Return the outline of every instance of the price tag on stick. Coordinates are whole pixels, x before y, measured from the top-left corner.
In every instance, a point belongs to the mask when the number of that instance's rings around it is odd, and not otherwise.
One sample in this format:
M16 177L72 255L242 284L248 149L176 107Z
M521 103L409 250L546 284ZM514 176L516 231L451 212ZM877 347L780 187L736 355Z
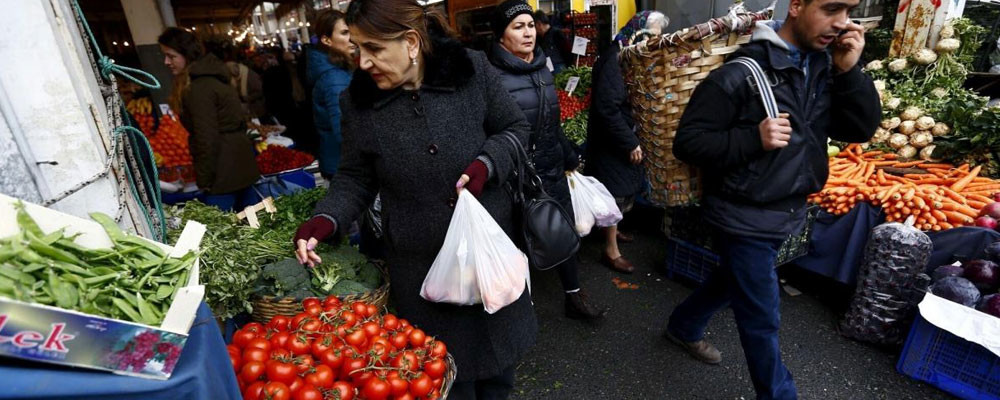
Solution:
M586 55L587 46L589 42L589 39L578 36L575 36L573 45L572 49L572 53L582 56Z
M565 90L571 96L579 84L580 78L581 77L573 76L568 79L568 81Z

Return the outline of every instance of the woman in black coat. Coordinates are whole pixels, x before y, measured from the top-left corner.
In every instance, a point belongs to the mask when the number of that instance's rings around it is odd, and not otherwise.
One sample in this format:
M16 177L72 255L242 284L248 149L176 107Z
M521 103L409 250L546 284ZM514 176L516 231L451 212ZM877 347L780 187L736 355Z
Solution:
M536 29L530 6L521 0L509 0L496 7L491 24L497 40L493 45L489 58L491 63L498 69L503 87L512 94L532 127L528 146L528 151L546 192L560 203L572 218L573 210L565 172L575 170L579 165L579 157L561 130L559 104L554 85L554 78L546 63L546 56L540 47L536 46ZM594 306L580 287L577 263L575 257L557 267L565 294L565 313L569 318L589 319L600 318L606 311Z
M537 323L527 289L518 300L489 315L481 305L465 306L429 302L420 296L421 284L443 244L457 199L456 188L472 193L510 237L513 229L513 197L502 187L513 171L516 150L502 134L509 131L523 143L528 139L530 127L483 53L464 49L451 35L443 16L435 9L424 10L416 0L368 0L352 2L346 15L352 41L359 49L358 69L341 98L343 147L341 162L325 198L317 205L316 215L300 227L295 238L299 262L313 264L321 260L312 250L317 242L344 231L371 204L380 191L386 258L391 283L391 300L399 315L446 343L458 366L457 384L452 388L452 398L505 398L513 388L515 364L536 341Z

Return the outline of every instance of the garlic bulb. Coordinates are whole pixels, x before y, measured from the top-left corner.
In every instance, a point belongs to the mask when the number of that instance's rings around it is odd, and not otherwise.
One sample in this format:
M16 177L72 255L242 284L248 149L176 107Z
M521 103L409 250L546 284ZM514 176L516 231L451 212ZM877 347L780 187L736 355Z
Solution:
M930 49L924 48L919 50L913 54L913 59L917 64L922 65L928 65L934 63L937 59L937 53Z
M901 58L891 61L888 65L888 69L892 72L899 72L905 70L908 66L908 62L905 58Z
M907 145L897 150L897 155L904 159L911 159L917 155L918 150L912 146Z
M916 126L916 121L903 121L898 127L899 132L907 136L911 135L917 131Z
M919 108L910 106L906 108L900 116L902 120L907 121L914 121L923 116L923 111Z
M932 134L928 131L919 131L911 136L909 144L914 147L919 149L925 147L929 145L933 142L933 138Z
M937 88L936 88L931 91L931 95L937 98L942 99L948 95L948 91L943 88L939 87Z
M890 146L895 149L899 149L903 147L908 145L909 141L909 136L902 134L892 134L888 141Z
M947 124L946 124L942 122L937 122L932 129L932 134L935 136L939 136L948 134L950 131L950 129Z
M953 26L951 25L945 25L941 30L939 33L939 38L944 39L953 38L955 35L955 31Z
M876 129L876 131L871 140L872 143L880 144L886 142L892 136L892 132L886 129L880 127Z
M901 99L897 97L893 97L891 98L885 102L884 106L888 109L893 110L897 109L900 105L901 103Z
M868 63L864 68L865 71L875 71L882 70L884 66L882 60L876 60Z
M935 125L935 121L931 117L927 116L922 116L917 119L915 125L917 130L924 131L932 129Z
M932 161L933 159L933 155L934 149L937 147L934 145L930 145L925 147L920 151L919 155L922 160L928 161Z
M961 44L959 40L954 38L946 38L942 39L936 44L935 49L938 53L949 54L953 53L958 50Z
M881 123L881 127L887 130L892 130L897 128L902 123L901 119L897 117L892 117L894 118L883 120Z

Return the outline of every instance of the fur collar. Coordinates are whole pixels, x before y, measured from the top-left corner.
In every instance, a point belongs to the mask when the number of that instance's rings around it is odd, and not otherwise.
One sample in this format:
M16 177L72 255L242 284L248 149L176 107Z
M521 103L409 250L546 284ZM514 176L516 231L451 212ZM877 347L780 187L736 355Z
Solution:
M435 38L432 42L434 47L434 55L426 60L425 75L421 89L451 91L469 82L475 73L475 67L468 53L459 41L450 38L444 39ZM379 89L369 74L359 69L355 72L349 88L354 103L361 108L381 107L403 92L402 88L387 90Z

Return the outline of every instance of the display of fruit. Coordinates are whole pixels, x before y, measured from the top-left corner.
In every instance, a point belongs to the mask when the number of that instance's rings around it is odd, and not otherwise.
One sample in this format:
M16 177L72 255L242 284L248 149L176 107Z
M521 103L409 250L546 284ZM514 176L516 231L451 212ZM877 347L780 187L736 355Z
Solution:
M269 145L261 153L256 156L256 161L261 174L272 174L304 167L309 165L314 161L314 157L310 154L277 145Z
M193 161L190 153L188 140L189 134L180 122L174 115L155 113L149 98L139 98L128 102L125 109L130 112L142 131L149 141L153 151L157 166L162 169L182 167L192 165ZM159 119L155 120L157 114L159 114Z
M364 302L343 303L334 295L325 299L307 298L302 303L304 311L296 316L275 315L267 324L250 323L238 330L227 347L231 364L244 399L435 399L447 394L450 364L446 344L393 314L380 315L379 308Z

